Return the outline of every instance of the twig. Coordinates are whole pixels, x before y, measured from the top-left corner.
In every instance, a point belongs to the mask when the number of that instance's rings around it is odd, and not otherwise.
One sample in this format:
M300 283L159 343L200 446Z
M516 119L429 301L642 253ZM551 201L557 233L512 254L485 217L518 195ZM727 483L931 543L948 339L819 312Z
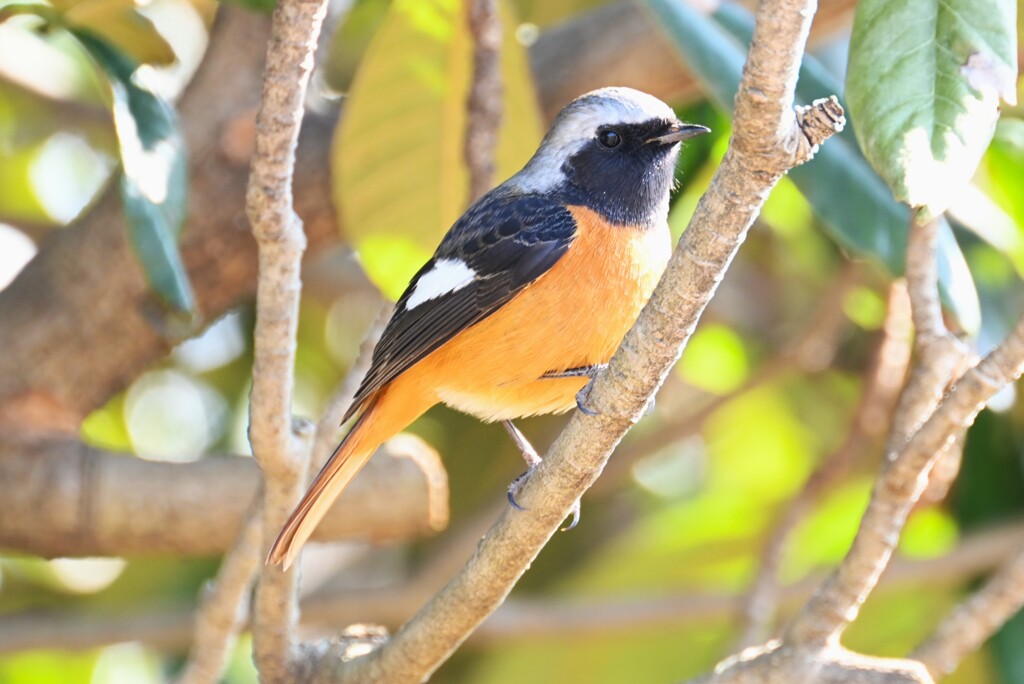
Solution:
M906 291L901 281L890 286L886 319L883 326L882 335L864 382L864 387L849 430L843 442L813 473L800 493L789 503L764 546L756 577L745 600L741 615L745 622L735 651L761 642L767 638L780 601L777 571L785 545L791 532L827 490L848 471L858 455L864 452L871 438L882 434L899 394L900 381L905 375L910 359L909 319L910 315Z
M467 104L468 119L464 144L464 154L469 174L469 203L475 202L493 186L495 167L495 154L502 115L502 88L500 54L502 38L502 27L497 0L471 0L466 3L467 21L473 40L473 72Z
M214 684L220 681L231 650L236 642L238 631L247 623L250 601L250 591L259 565L262 533L259 499L256 499L234 545L225 556L213 584L209 586L196 614L193 640L187 663L176 680L178 684Z
M937 459L951 444L957 434L968 427L988 400L1009 383L1017 379L1024 370L1024 318L1006 339L977 365L963 374L929 418L914 434L877 483L853 545L839 568L806 605L788 630L786 639L809 648L833 645L845 627L856 618L861 605L874 586L889 560L909 511L926 486L928 472Z
M916 334L915 347L920 357L900 398L891 428L882 475L876 486L856 539L839 569L798 616L788 633L795 643L812 647L833 643L854 618L888 562L910 509L922 494L930 471L938 458L954 446L955 438L971 423L981 404L988 399L985 383L968 385L969 374L956 394L949 395L950 405L956 405L954 399L972 390L977 393L962 400L969 409L949 416L938 415L936 410L943 391L955 377L956 367L964 357L942 322L938 291L936 248L938 224L933 221L928 223L911 222L907 250L907 286ZM938 435L942 438L931 448L921 448L925 426L931 426L929 435ZM1013 343L1012 335L1004 343L1004 347ZM975 376L982 371L980 366L972 371ZM993 364L991 355L983 364Z
M187 664L178 680L180 684L213 684L221 679L230 649L234 646L237 633L248 621L249 609L248 591L258 570L261 558L262 514L258 499L248 513L242 532L223 560L214 584L202 601L197 614L193 647ZM371 353L390 315L391 306L384 305L351 367L328 402L317 425L312 454L314 464L327 459L337 438L341 414L345 411L370 363ZM437 524L435 506L429 506L426 516L431 523Z
M247 212L258 247L259 263L254 340L253 385L250 400L249 436L253 452L265 476L262 503L263 548L267 550L304 489L313 426L293 422L291 412L298 310L301 287L299 268L306 241L301 222L293 208L292 179L305 93L313 66L313 55L326 10L327 0L281 0L274 11L246 203ZM288 682L297 616L297 573L264 564L257 589L254 622L254 655L263 681Z
M1024 550L1006 564L980 589L954 610L939 626L930 638L913 651L912 656L922 662L933 676L938 679L953 672L965 656L978 648L998 629L1024 606Z
M750 56L737 99L737 116L733 142L655 292L607 370L596 379L588 401L596 416L576 413L524 488L520 500L527 511L506 510L480 543L465 568L385 645L371 644L372 653L343 662L331 651L319 663L312 680L397 684L422 681L430 675L502 601L604 466L610 453L636 420L676 359L742 241L768 191L787 169L808 159L816 147L843 126L842 113L835 100L819 101L809 108L793 111L792 91L812 12L804 3L791 1L778 8L763 2Z

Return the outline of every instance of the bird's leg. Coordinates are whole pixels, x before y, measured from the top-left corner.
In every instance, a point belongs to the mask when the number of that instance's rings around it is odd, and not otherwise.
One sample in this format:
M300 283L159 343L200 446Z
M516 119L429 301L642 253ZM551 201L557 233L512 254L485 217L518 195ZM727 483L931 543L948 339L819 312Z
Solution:
M598 374L607 367L607 364L595 364L595 365L576 367L562 371L552 371L544 374L541 378L556 378L585 377L589 378L588 383L576 394L576 403L579 410L586 415L591 416L596 416L597 412L586 406L586 401L589 396L594 380Z
M505 420L501 423L520 451L527 465L530 470L534 469L542 460L540 456L518 428L509 420Z
M516 426L509 420L505 420L501 423L520 451L528 467L526 471L517 477L510 483L507 494L509 502L515 509L522 511L526 509L517 502L516 497L521 487L542 460L535 449ZM571 523L562 530L567 531L575 528L579 521L580 513L579 501L573 508Z

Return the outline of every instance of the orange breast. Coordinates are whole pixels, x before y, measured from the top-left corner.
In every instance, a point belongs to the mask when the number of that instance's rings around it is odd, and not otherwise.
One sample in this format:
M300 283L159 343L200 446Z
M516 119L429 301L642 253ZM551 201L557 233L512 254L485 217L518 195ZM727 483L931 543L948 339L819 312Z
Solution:
M430 393L449 406L487 420L501 420L537 414L563 412L575 406L575 395L587 382L586 378L541 379L545 373L608 362L649 297L665 267L671 248L667 226L645 229L610 225L585 207L570 207L578 226L578 235L568 251L554 266L501 309L459 335L407 371L394 384L406 385L402 392Z

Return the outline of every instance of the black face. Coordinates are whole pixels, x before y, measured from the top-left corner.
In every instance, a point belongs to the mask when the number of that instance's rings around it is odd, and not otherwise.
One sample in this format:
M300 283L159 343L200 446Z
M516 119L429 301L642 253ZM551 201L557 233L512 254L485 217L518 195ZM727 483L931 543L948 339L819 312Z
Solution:
M649 225L656 220L673 185L678 143L662 144L651 139L670 132L675 122L658 119L643 123L601 127L587 144L563 164L562 170L567 176L569 203L585 205L596 211L613 223L623 225Z

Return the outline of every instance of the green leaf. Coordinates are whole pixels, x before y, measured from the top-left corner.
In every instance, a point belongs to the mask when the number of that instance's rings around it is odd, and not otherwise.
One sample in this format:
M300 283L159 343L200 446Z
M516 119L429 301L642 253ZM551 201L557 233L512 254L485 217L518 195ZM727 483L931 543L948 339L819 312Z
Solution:
M176 59L174 51L148 18L140 12L135 0L52 0L52 4L63 14L62 23L69 29L85 30L103 39L138 62L165 66L173 63Z
M789 176L808 200L829 235L852 253L877 259L894 275L903 274L909 211L895 200L883 181L870 167L854 145L845 136L836 136L820 147L813 161L792 169ZM670 0L648 0L647 4L702 84L704 90L721 109L732 112L734 95L738 89L744 58L744 46L752 36L753 18L746 10L732 3L723 3L712 19L681 3ZM976 291L964 257L949 228L944 225L940 232L939 258L940 288L944 301L965 331L973 333L979 329L981 315ZM797 96L805 102L839 92L841 88L811 56L804 59L797 88Z
M353 81L333 153L332 165L336 180L335 189L346 234L358 252L368 275L388 296L397 297L417 270L429 257L443 233L467 207L468 178L463 159L466 104L471 73L471 44L462 3L457 0L395 0L368 48ZM504 37L501 55L504 92L502 124L496 157L496 184L522 168L540 140L542 131L525 49L514 40L515 20L502 4Z
M128 57L103 39L87 31L75 29L71 31L108 76L113 97L113 111L123 169L120 188L131 241L150 285L173 312L191 317L195 308L194 297L176 245L184 221L187 199L187 163L184 143L175 114L170 105L141 84L136 76L137 65Z
M857 4L851 41L847 83L850 115L866 157L892 189L897 199L933 217L943 212L957 191L969 181L991 139L998 115L1000 98L1014 103L1017 68L1016 45L1016 3L1012 0L863 0Z

